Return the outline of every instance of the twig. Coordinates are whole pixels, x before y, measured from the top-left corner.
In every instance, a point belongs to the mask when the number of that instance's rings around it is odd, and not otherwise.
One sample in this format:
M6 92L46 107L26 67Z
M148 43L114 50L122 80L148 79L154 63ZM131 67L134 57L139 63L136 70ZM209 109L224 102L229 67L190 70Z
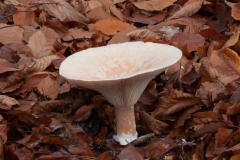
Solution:
M35 7L46 4L60 4L55 2L54 2L51 2L47 3L41 3L35 4L31 6L27 7L30 8L31 8Z
M2 27L0 29L2 29L10 27L19 26L23 26L21 25L10 25Z
M42 5L47 4L60 4L55 2L54 2L51 2L47 3L41 3L35 4L31 6L30 6L26 8L31 8ZM7 15L0 18L0 20L4 19L11 16L16 13L19 12L29 12L27 11L15 11Z
M15 11L7 15L0 18L0 20L4 19L18 12L30 12L28 11Z
M18 12L19 11L15 11L7 15L0 18L0 20L4 19Z

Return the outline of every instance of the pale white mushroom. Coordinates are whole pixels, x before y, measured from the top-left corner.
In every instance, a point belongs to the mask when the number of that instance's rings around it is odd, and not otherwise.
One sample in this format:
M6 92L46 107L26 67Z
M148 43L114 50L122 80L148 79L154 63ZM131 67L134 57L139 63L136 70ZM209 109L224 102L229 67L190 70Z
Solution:
M116 124L117 128L117 133L113 138L122 145L125 145L137 138L134 110L134 105L138 100L147 85L149 81L175 63L181 58L182 54L181 50L169 45L163 44L159 44L148 42L125 42L127 43L113 44L106 46L84 50L67 57L62 63L60 67L60 75L62 76L71 83L79 86L95 90L101 93L108 101L114 105L115 109Z

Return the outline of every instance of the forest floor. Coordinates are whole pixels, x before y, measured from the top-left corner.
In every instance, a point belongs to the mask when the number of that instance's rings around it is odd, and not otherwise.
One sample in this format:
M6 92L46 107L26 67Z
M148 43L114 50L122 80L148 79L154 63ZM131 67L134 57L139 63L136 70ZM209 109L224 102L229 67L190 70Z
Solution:
M0 160L93 160L109 160L113 159L130 160L240 160L240 56L239 26L240 14L240 3L235 0L227 1L217 0L87 0L6 0L0 2L0 147ZM112 137L116 133L114 108L102 95L95 91L75 86L69 83L59 75L59 66L66 57L85 49L130 41L141 41L168 44L179 48L183 53L181 60L153 79L148 85L135 106L135 114L137 130L139 138L125 146L119 145Z

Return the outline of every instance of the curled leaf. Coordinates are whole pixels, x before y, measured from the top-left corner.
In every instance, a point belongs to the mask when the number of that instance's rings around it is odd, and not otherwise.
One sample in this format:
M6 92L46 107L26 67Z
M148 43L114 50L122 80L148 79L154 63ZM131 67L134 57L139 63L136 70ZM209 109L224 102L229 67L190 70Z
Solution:
M132 31L126 35L128 36L135 39L148 39L153 38L158 39L162 38L155 33L148 29L138 29L133 31Z
M145 125L147 127L153 132L156 134L159 134L168 127L168 124L156 119L152 116L143 111L139 111L139 115L141 120Z
M169 19L179 18L183 17L187 17L191 16L197 12L202 6L204 0L196 0L195 2L189 3L183 7L178 11L172 15Z
M43 3L44 4L43 7L49 14L61 20L62 21L66 22L71 21L82 21L88 23L89 21L85 16L74 9L67 1L63 0L40 0L39 3ZM52 3L56 2L55 3L55 4Z
M19 104L19 102L15 99L11 97L4 95L0 95L0 100L1 104L7 105L10 106Z
M53 60L56 60L60 58L56 55L48 55L50 56L45 56L39 59L34 59L35 63L36 63L34 67L34 69L35 67L34 72L40 72L44 70L50 65Z
M173 4L176 0L166 0L168 1L162 0L148 0L150 1L145 1L135 2L133 3L137 8L142 9L148 11L160 11L169 6Z

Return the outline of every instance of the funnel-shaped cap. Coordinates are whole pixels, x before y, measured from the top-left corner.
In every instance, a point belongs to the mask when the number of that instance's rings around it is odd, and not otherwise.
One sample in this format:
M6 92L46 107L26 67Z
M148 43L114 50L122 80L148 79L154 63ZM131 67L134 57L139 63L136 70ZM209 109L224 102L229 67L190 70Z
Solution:
M60 67L60 74L69 81L75 85L95 90L99 92L111 103L115 106L133 106L137 101L147 85L149 81L175 63L181 58L182 54L181 50L169 45L152 43L150 42L125 42L127 43L116 44L95 48L91 48L74 54L70 56L64 61L62 63Z

